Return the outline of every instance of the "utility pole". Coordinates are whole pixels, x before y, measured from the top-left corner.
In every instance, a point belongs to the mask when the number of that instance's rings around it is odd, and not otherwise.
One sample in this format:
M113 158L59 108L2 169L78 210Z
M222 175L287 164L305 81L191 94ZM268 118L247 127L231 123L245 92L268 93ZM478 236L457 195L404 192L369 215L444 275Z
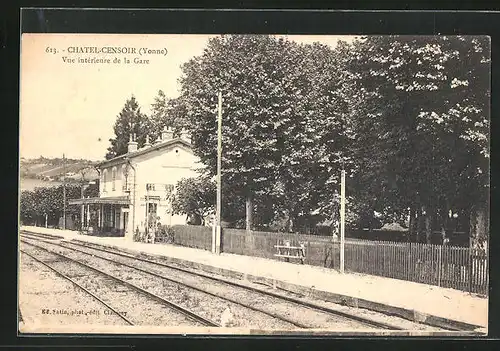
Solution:
M221 183L221 167L222 145L222 93L223 92L219 91L218 96L218 135L217 158L217 192L216 215L216 219L215 242L215 253L220 255L221 239L221 204L222 200Z
M342 138L344 150L341 156L341 189L340 228L340 273L344 274L345 262L345 203L346 199L345 190L345 174L346 176L345 167L345 154L344 156L345 149L346 127L345 115L343 114L341 119L342 127Z
M344 259L345 239L345 169L343 168L341 172L341 198L340 221L340 272L344 274L344 265L345 257Z
M66 227L66 168L65 155L63 152L63 228L65 231Z
M85 183L85 176L86 172L85 168L81 170L82 180L81 178L82 183L81 188L81 197L82 201L81 210L81 215L80 221L81 223L80 228L83 232L85 226L84 225L84 221L85 213L84 208L85 206L83 202L84 197Z

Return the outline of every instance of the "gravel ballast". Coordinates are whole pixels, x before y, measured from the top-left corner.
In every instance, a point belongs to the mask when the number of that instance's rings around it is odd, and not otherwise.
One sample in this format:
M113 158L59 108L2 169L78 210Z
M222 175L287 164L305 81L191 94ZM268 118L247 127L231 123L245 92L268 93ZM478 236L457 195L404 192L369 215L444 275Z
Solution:
M21 253L19 275L19 311L22 315L22 322L24 326L61 325L79 325L84 324L107 325L126 325L126 322L110 311L98 301L57 274L28 256Z
M246 328L275 329L280 329L284 330L297 328L294 325L224 300L183 286L124 266L118 263L112 263L93 256L77 252L50 244L37 242L36 245L40 246L82 262L105 272L111 275L124 280L158 296L162 297L203 317L221 324L224 322L223 313L229 306L230 312L230 317L227 321L227 326Z
M225 301L221 298L226 297L300 323L312 328L318 328L346 330L371 330L376 328L356 321L303 307L291 302L249 291L245 289L232 286L165 267L92 249L87 245L83 246L73 243L63 243L63 245L81 250L121 262L165 276L171 279L194 286L220 296L219 299L141 272L82 253L73 252L68 249L57 248L60 252L94 265L100 269L111 269L110 273L121 277L126 274L129 281L159 295L166 294L176 302L212 320L220 321L220 317L225 308L230 306L233 318L233 325L240 327L250 327L264 329L286 329L294 327L274 320L268 316ZM372 311L340 305L333 303L305 297L299 297L295 294L279 291L280 294L342 312L368 318L375 321L392 325L408 330L439 331L441 329ZM234 281L240 284L247 284L254 287L257 285L239 280L224 277L225 280ZM261 290L268 290L276 294L276 290L258 285ZM56 246L50 244L50 249L56 251ZM216 276L203 272L204 275ZM169 266L176 266L170 262Z
M339 316L335 316L303 307L285 300L259 294L251 291L221 283L208 279L149 263L122 257L116 255L85 248L91 253L131 265L146 270L159 274L178 281L212 293L222 297L238 301L246 305L261 309L267 312L278 315L281 317L295 321L310 328L366 329L374 329L374 328ZM247 313L242 315L245 319L249 319L249 314ZM246 326L245 322L240 322L239 326Z
M443 331L443 329L421 323L417 323L400 317L388 315L382 313L360 308L356 308L342 305L305 296L299 296L295 293L278 290L265 286L238 279L227 277L223 277L224 280L270 292L294 298L306 302L322 306L334 310L373 320L379 322L400 327L405 330L424 331L430 332ZM221 285L209 279L195 276L175 270L149 263L138 261L134 261L138 267L147 267L156 272L161 272L165 274L175 275L179 281L184 281L206 286L207 290L214 289ZM362 326L358 323L353 321L347 321L341 317L331 317L331 324L326 326L330 329L348 330L363 329L369 330L374 328L367 326ZM154 258L148 257L149 260L195 273L201 273L204 275L216 278L222 278L213 273L195 271L191 268L186 266ZM261 301L257 304L261 307L270 307L274 309L276 299L254 293L250 295L256 297L256 301ZM110 257L118 257L124 262L129 263L134 258L128 258L117 255L109 254L99 251L103 247L97 246L94 254ZM325 315L309 321L311 326L318 327L324 327ZM86 250L92 250L93 243L84 246L73 243L63 243L71 247ZM121 254L125 253L113 249L108 248L105 250ZM292 309L291 314L298 310L302 311L302 309L297 309L296 304L291 305L296 307ZM240 289L230 286L232 294Z
M77 263L66 260L59 257L46 251L25 245L25 251L40 259L67 276L97 296L136 325L175 326L201 326L201 324L190 320L179 312L132 289ZM96 309L93 313L98 315L106 313L109 314L114 313L105 307L100 309ZM122 324L128 324L124 320Z

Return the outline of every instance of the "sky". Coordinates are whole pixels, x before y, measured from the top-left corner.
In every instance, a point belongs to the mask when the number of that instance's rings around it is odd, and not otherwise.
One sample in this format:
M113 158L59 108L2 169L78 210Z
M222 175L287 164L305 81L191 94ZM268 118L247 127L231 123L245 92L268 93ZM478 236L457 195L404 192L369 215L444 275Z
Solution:
M167 97L176 97L179 93L178 79L181 74L181 65L194 57L202 54L210 35L193 35L85 34L23 34L21 42L20 105L20 156L25 158L54 157L82 158L92 160L102 160L109 145L109 139L113 137L113 125L127 99L134 95L138 101L143 112L149 113L151 105L159 90L163 91ZM291 40L304 43L320 42L334 47L339 40L352 41L354 37L323 35L309 36L285 36ZM115 47L135 48L136 53L123 54L109 53L105 54L73 53L75 47ZM78 63L78 58L91 58L94 57L110 59L111 63L107 64ZM140 55L142 48L158 51L166 48L167 54L152 54ZM149 60L149 64L133 63L134 58ZM75 59L75 63L64 61L65 59ZM114 58L120 59L121 63L113 63ZM126 57L131 63L124 63Z

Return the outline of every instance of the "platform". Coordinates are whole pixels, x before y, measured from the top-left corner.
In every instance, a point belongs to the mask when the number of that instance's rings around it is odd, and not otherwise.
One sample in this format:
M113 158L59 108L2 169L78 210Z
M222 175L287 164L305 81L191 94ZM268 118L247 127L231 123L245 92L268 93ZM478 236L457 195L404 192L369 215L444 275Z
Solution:
M233 274L258 279L292 290L308 291L317 297L324 298L334 302L341 301L354 306L392 313L416 320L429 322L435 325L464 327L470 330L478 329L482 332L486 332L488 317L488 299L458 290L387 278L354 273L346 273L342 274L335 270L319 267L283 262L262 258L223 253L219 255L203 250L171 245L128 242L123 238L109 237L97 237L82 235L77 232L34 227L22 227L21 230L61 236L69 240L73 239L140 252L150 255L157 255L192 263L193 267L200 268L227 275Z

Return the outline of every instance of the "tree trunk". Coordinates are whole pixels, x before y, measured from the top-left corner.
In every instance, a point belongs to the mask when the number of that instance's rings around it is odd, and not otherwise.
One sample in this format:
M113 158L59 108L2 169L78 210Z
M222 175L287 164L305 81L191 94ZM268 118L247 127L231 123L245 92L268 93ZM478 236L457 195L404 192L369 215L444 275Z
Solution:
M426 209L422 206L417 210L416 227L417 225L416 232L416 242L420 242L421 240L422 234L424 231L424 223L425 217L423 214L425 210Z
M476 206L472 206L472 207L469 214L469 237L470 247L474 247L476 245L477 231L477 223Z
M369 225L368 230L370 234L373 232L373 228L374 214L374 209L371 208L368 214L369 218Z
M413 239L415 236L416 222L416 217L415 219L416 214L416 211L413 205L410 208L409 220L408 229L408 238L410 242L414 240Z
M446 229L445 224L441 223L441 243L445 243L446 237Z
M449 219L449 215L450 207L447 201L447 203L446 207L441 209L440 218L441 238L440 238L442 243L445 243L446 237L446 231L448 227Z
M477 247L481 245L487 241L488 233L487 235L488 226L488 222L486 210L484 207L473 206L470 213L470 233L469 235L472 247Z
M252 195L253 194L249 193L246 198L246 231L249 232L252 230L252 222L253 202Z
M425 227L426 243L429 244L431 243L432 231L432 227L433 211L429 208L431 207L425 207L425 213L426 211L425 218Z
M292 215L289 215L287 222L287 232L293 232L294 224Z
M478 209L477 214L477 233L480 245L488 241L488 220L486 208L482 207Z

